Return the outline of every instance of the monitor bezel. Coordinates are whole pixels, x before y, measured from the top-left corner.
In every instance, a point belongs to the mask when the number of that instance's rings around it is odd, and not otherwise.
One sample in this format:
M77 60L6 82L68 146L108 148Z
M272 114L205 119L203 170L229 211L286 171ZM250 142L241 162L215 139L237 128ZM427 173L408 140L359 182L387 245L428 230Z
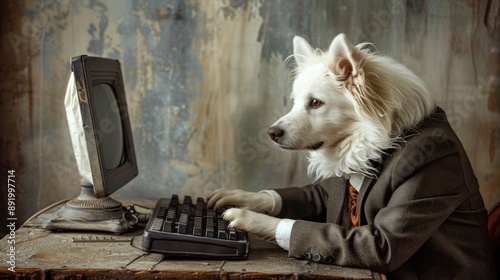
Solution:
M71 66L75 79L87 148L92 176L93 189L96 197L105 197L115 192L137 176L138 172L129 116L120 64L118 60L83 55L72 58L71 62ZM120 111L120 117L122 125L126 162L121 166L111 170L105 170L103 154L98 144L98 138L97 121L95 118L95 108L92 90L93 86L104 83L114 87L116 100Z

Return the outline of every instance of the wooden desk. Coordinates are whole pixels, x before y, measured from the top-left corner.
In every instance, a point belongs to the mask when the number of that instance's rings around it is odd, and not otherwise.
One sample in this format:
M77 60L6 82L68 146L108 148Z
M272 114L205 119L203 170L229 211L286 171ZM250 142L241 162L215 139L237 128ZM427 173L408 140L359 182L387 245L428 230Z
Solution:
M190 260L182 259L165 259L159 254L146 254L130 245L130 241L133 237L133 244L139 246L142 238L140 231L117 235L111 233L71 231L65 232L53 232L40 228L40 221L36 219L17 230L15 236L15 273L9 271L8 256L10 245L7 236L0 241L2 252L0 264L0 279L149 279L153 278L216 279L324 279L384 279L383 275L364 269L349 268L313 263L307 261L288 258L287 253L274 243L262 241L251 236L251 249L249 258L243 261ZM73 239L88 238L89 236L119 240L123 242L74 242Z

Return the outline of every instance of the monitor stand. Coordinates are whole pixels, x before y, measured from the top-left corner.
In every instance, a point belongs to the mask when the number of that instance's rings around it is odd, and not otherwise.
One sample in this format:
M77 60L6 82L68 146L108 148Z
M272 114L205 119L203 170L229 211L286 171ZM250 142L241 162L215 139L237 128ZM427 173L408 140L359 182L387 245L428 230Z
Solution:
M40 217L44 221L42 225L43 228L54 230L84 230L107 231L117 233L122 233L128 231L128 224L124 217L125 212L121 203L109 197L97 198L94 193L92 184L87 179L81 179L80 183L82 188L79 196L69 201L54 214L46 214Z

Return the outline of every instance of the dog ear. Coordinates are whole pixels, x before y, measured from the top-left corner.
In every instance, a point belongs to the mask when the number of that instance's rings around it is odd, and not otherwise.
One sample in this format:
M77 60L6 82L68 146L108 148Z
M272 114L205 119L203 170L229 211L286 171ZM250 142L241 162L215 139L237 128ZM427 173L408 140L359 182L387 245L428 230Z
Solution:
M359 56L356 47L349 42L344 34L338 34L333 40L331 44L327 55L327 59L329 62L329 67L332 72L338 76L339 81L346 81L351 76L355 77L359 74L358 64L358 60L354 59Z
M294 57L298 66L303 66L309 62L315 55L315 51L305 39L299 36L295 36L293 40Z

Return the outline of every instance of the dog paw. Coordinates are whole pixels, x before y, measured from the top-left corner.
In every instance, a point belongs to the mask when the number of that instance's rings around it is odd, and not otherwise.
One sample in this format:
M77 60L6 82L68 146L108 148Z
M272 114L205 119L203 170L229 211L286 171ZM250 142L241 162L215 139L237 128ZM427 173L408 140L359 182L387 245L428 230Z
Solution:
M223 213L223 219L230 222L229 226L233 228L244 230L246 230L248 227L247 223L252 220L252 215L251 210L236 208L230 208Z
M254 212L247 209L233 208L226 210L223 214L223 219L229 221L230 221L229 226L233 228L246 231L257 235L262 237L266 239L275 239L276 228L281 219L276 218L266 215Z

